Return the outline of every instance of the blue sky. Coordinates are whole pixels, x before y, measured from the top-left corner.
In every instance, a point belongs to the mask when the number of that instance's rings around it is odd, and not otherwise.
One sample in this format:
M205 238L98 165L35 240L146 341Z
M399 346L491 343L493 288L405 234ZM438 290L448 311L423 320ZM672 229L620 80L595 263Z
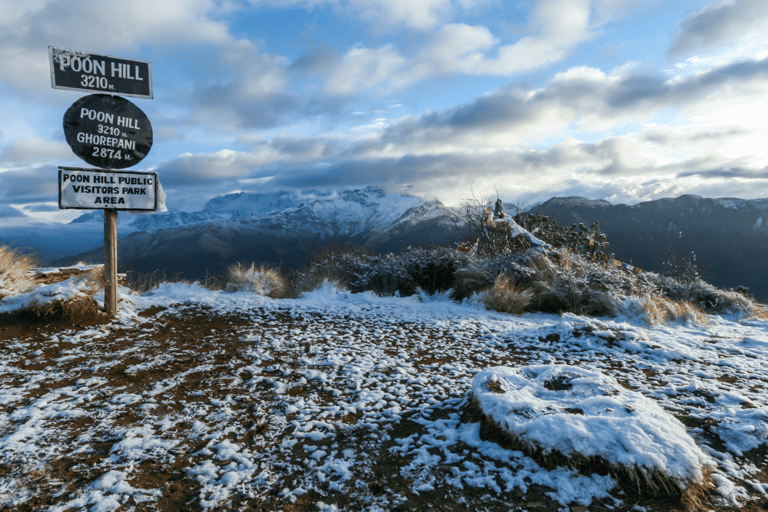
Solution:
M499 195L507 201L529 204L557 195L577 195L627 204L690 193L710 197L768 198L768 3L763 0L541 0L521 1L473 0L134 0L129 2L78 0L0 0L0 227L69 221L80 212L57 210L57 166L86 166L65 143L61 120L68 106L86 93L51 89L48 62L48 45L152 62L155 99L130 98L150 117L154 132L154 149L135 169L158 172L172 210L198 210L213 196L240 191L339 189L377 185L390 192L407 192L455 205L467 198Z

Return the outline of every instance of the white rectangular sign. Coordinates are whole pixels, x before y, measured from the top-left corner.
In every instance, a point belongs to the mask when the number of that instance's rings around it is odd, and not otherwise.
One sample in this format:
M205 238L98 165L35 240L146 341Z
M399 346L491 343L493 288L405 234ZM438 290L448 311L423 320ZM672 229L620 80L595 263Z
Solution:
M59 209L100 209L152 211L157 210L157 174L131 171L113 171L94 169L87 169L59 167Z

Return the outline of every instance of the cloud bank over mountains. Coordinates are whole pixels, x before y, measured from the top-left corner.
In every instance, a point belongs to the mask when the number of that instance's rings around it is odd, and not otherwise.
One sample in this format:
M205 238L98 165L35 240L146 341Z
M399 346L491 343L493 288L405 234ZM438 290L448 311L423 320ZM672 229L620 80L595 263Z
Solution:
M32 0L22 3L0 0L0 53L3 126L0 135L0 206L24 213L29 221L69 221L74 216L56 211L56 165L82 165L65 144L60 116L80 94L51 89L46 46L52 45L152 61L155 100L135 100L153 122L155 145L138 170L158 171L172 209L197 210L213 196L234 192L381 186L390 192L407 191L453 204L472 195L499 194L511 201L537 202L555 195L576 195L627 203L692 193L704 196L768 197L768 132L764 121L768 107L768 7L760 1L681 1L671 5L655 0L542 0L513 4L492 0L429 0L424 2L357 0L206 0L113 2ZM25 218L3 213L1 223L19 223Z

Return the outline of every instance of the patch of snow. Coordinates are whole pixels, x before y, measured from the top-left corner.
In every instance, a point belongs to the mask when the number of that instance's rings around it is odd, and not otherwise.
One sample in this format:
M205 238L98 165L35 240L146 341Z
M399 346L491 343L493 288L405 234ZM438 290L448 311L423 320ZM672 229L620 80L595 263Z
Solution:
M477 373L473 382L473 395L484 413L515 438L534 449L541 449L545 455L554 452L570 457L578 456L603 459L612 465L661 473L676 480L680 485L703 481L702 466L713 464L686 431L681 423L651 400L636 392L626 390L615 379L596 371L565 365L534 365L517 368L498 367Z

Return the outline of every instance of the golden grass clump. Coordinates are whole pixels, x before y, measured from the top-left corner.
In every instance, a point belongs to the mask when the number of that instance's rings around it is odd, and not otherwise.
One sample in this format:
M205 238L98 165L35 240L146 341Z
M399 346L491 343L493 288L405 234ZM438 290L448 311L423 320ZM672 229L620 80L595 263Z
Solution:
M531 291L515 284L511 281L503 274L499 274L493 286L482 294L482 300L486 307L496 311L515 314L521 314L528 305L533 295Z
M689 301L683 301L673 300L661 297L645 297L640 303L640 307L647 321L651 325L655 325L662 324L668 321L680 320L697 325L708 325L708 320L706 314L697 306Z
M15 250L7 246L0 246L0 298L9 295L26 291L31 286L33 281L28 272L40 263L32 256L22 254Z
M105 323L109 321L109 318L99 310L96 302L91 295L78 295L66 301L54 301L43 305L29 312L29 316L36 316L40 321L51 322L63 322L69 324L80 324L87 325Z
M288 282L278 271L263 264L257 268L254 262L250 267L245 267L238 263L228 267L228 282L226 286L226 292L249 292L273 298L286 298L290 292L290 287Z

